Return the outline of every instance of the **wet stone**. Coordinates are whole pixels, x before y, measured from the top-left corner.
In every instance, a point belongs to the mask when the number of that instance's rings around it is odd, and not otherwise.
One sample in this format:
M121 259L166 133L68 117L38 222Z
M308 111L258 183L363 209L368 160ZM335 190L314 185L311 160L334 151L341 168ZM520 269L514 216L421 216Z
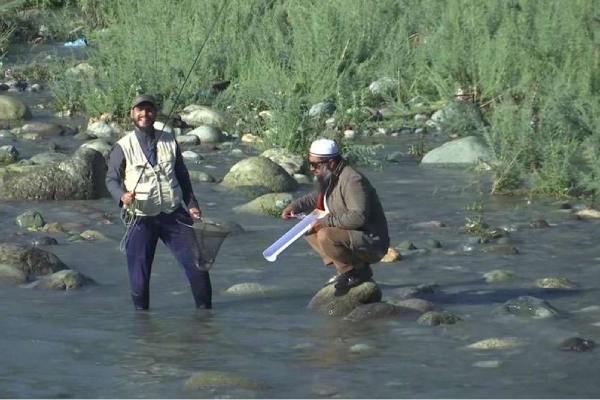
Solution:
M16 223L19 227L24 228L30 230L38 230L45 225L44 219L40 213L34 210L29 210L19 215L16 219Z
M402 307L388 303L380 302L358 305L343 319L355 322L360 322L368 320L381 319L388 319L408 316L409 317L417 316L415 310Z
M546 221L543 219L537 219L539 220L532 221L529 225L530 228L533 229L542 229L549 228L550 226L550 224Z
M324 315L335 317L343 317L348 315L357 307L362 304L366 304L380 302L382 295L381 289L374 281L368 281L352 288L344 296L336 296L336 291L333 285L328 285L322 288L311 300L308 305L308 308L316 311Z
M435 239L428 239L426 242L426 246L430 248L442 248L442 245L440 241Z
M539 288L557 290L570 290L577 289L578 285L566 278L560 277L548 277L546 278L539 279L534 282L534 286Z
M517 278L516 274L512 271L508 270L502 270L498 269L494 270L484 273L483 276L487 283L505 283L513 281Z
M65 269L44 277L27 286L26 288L59 290L77 290L85 285L94 284L93 280L77 271L69 269Z
M596 344L593 340L577 337L573 337L565 340L560 344L560 350L564 351L583 352L592 350Z
M420 325L428 326L449 325L454 324L462 319L454 314L446 311L441 312L435 311L429 311L422 315L416 322Z
M490 338L479 341L466 346L467 349L478 350L502 350L513 349L522 346L523 342L519 339L514 337L505 337L501 338Z
M57 245L58 243L56 239L48 236L44 236L42 237L36 238L32 241L32 245L35 246L42 246Z
M521 296L519 297L508 301L501 306L501 310L510 314L537 319L543 319L558 316L559 311L552 306L547 302L538 298L530 296Z
M412 250L416 250L417 248L413 243L413 242L409 240L406 240L402 242L397 246L396 245L396 249L402 252Z
M402 300L392 299L388 300L388 303L401 307L411 309L417 311L421 313L425 313L431 311L435 308L435 304L429 301L417 298L409 298Z

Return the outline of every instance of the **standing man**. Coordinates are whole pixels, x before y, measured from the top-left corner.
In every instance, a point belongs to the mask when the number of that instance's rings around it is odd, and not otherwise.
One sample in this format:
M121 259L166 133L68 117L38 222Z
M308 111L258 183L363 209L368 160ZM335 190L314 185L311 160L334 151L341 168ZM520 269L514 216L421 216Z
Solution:
M335 267L337 273L327 282L335 284L336 294L344 294L351 288L373 277L370 264L379 262L388 250L389 242L387 221L376 191L367 179L358 171L346 164L340 153L337 144L331 139L318 139L311 143L308 159L311 171L316 178L318 190L295 200L282 211L282 219L293 218L295 214L312 212L315 208L329 212L325 217L315 222L305 237L310 245L322 258L325 265Z
M135 218L128 230L126 251L132 299L136 310L147 310L149 306L149 287L152 264L158 239L162 240L185 270L197 308L211 308L212 291L209 274L198 248L192 225L194 220L200 219L201 213L193 191L188 171L183 161L180 149L171 133L154 129L157 112L156 101L150 96L141 95L135 98L131 106L130 115L134 125L134 131L130 132L118 141L110 155L106 180L107 188L119 206L127 209Z

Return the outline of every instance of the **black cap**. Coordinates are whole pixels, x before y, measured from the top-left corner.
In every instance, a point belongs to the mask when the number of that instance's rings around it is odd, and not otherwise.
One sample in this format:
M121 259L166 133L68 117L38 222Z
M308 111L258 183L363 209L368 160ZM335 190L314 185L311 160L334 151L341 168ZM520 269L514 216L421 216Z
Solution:
M132 109L139 105L143 103L147 103L151 104L154 108L158 108L155 100L153 96L147 95L139 95L137 96L136 96L131 105L131 109Z

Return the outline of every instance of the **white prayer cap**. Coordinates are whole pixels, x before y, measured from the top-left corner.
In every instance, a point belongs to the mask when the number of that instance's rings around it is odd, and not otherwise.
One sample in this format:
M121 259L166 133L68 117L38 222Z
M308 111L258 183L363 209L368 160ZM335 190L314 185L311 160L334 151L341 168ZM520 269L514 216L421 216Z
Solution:
M314 156L321 157L328 157L326 158L333 157L339 155L339 150L338 146L335 141L328 139L318 139L313 141L310 147L309 153Z

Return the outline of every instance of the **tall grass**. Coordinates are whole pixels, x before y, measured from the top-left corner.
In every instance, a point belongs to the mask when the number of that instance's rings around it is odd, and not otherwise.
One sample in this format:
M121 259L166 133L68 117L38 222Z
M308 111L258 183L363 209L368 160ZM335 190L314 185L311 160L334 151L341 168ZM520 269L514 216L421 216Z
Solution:
M580 145L598 136L600 76L600 0L516 0L475 2L471 0L331 0L324 2L313 0L227 0L226 8L216 26L182 95L182 103L209 101L202 94L212 81L227 79L233 82L229 89L211 101L216 107L229 107L238 119L248 122L241 128L262 135L268 144L303 152L310 140L325 130L324 122L306 117L309 106L324 100L337 104L337 119L352 127L366 119L360 108L385 100L392 109L405 110L407 101L418 95L432 101L451 99L459 88L471 94L476 104L480 105L490 126L475 129L493 146L498 192L530 181L533 189L545 193L565 193L584 186L581 176L594 170L591 159L580 157ZM151 92L172 101L220 8L223 0L125 1L78 0L94 25L108 27L107 31L94 37L96 46L89 61L96 69L95 78L82 83L69 77L57 84L57 91L68 87L69 107L76 107L94 115L108 111L125 116L129 100L136 92ZM396 81L395 91L386 99L371 99L366 89L369 83L384 76ZM269 109L274 117L264 121L253 118L260 111Z

